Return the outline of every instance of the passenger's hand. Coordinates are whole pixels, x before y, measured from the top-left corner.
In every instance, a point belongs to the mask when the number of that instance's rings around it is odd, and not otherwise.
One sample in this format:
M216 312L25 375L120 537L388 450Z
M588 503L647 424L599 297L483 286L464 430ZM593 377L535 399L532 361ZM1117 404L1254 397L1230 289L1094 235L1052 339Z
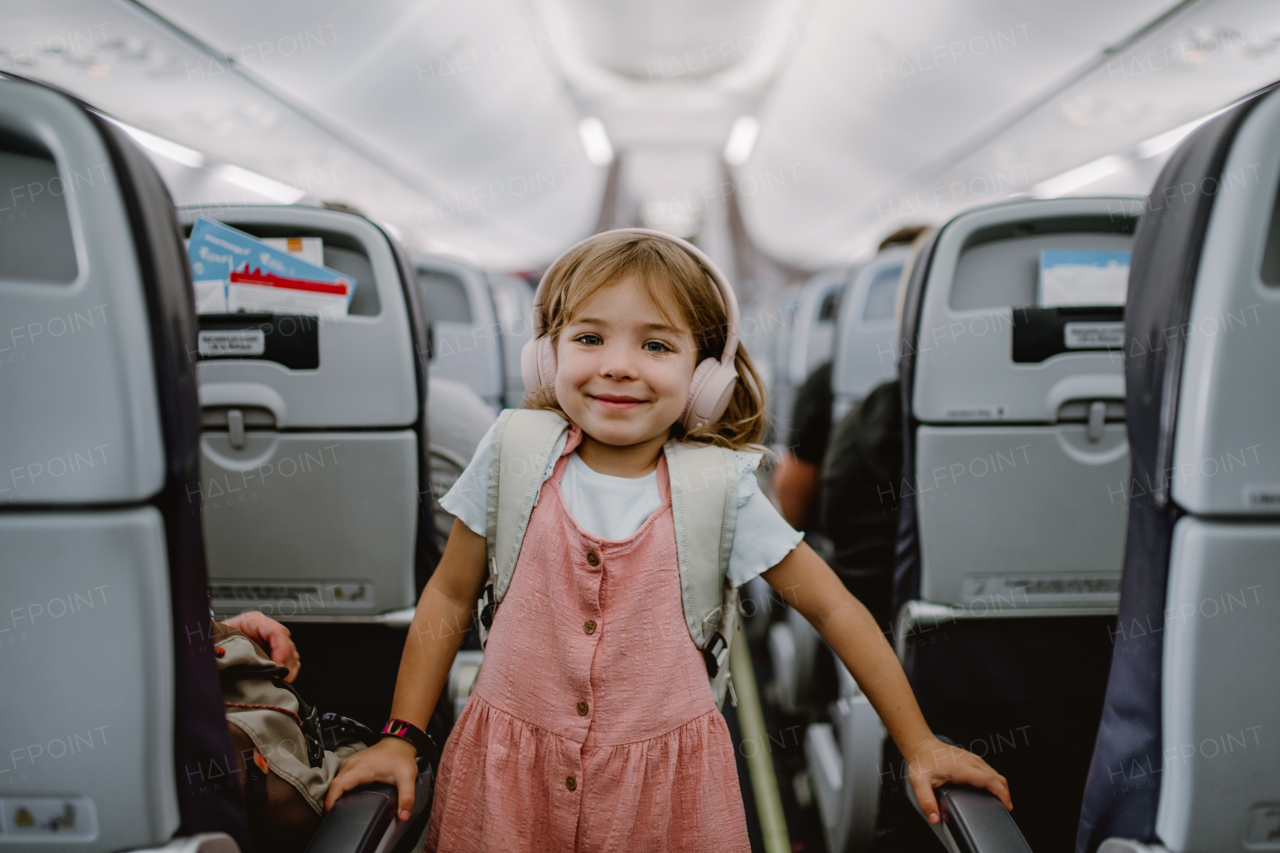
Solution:
M291 683L295 680L300 670L300 656L295 645L290 637L291 632L282 624L258 611L247 611L225 620L226 624L238 629L259 645L264 647L274 662L289 669L285 681Z
M418 773L415 761L416 747L399 737L386 737L376 744L349 757L343 764L338 775L330 784L325 802L326 811L330 809L344 793L362 785L378 782L396 785L398 793L398 816L401 821L409 819L415 798L415 787Z
M940 819L939 810L933 789L947 782L966 784L987 789L999 799L1009 811L1013 809L1007 780L993 769L981 758L959 747L949 745L930 735L907 758L910 780L919 804L929 823L936 824Z

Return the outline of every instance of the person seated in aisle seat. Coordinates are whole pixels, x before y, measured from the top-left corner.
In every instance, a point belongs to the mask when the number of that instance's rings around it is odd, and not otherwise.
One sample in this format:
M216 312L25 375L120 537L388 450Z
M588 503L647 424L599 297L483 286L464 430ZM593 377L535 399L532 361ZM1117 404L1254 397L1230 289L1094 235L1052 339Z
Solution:
M896 377L874 388L866 397L853 406L833 431L822 465L816 527L833 545L830 565L847 587L864 604L886 631L891 621L891 595L898 522L897 507L902 477L902 411L900 381ZM895 304L895 320L901 325L907 281L929 229L916 229L911 254L904 268Z
M820 530L818 512L823 462L830 441L833 402L832 376L833 365L830 359L813 370L798 390L786 442L786 448L771 475L771 489L783 516L793 527L808 532ZM911 244L925 229L920 225L900 229L886 237L878 246L877 253L893 246Z

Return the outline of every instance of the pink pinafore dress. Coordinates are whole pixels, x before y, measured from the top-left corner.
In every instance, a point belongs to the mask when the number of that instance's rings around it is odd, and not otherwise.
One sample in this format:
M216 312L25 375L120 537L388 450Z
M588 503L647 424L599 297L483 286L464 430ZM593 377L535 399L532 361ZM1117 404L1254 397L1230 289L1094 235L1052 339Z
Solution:
M630 538L606 541L580 528L566 509L559 482L582 433L575 425L533 511L509 588L496 614L478 681L443 750L426 842L426 851L508 853L539 851L746 851L750 849L731 736L711 692L703 657L691 639L683 615L674 528L665 456L657 468L662 505Z

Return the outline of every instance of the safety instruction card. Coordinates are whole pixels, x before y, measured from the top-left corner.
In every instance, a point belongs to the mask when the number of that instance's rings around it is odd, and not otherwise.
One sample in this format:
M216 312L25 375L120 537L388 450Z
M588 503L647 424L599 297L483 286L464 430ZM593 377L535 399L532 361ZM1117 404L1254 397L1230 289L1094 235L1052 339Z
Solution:
M199 217L192 231L188 246L198 313L261 313L302 314L328 317L345 316L356 284L349 276L304 259L304 253L315 257L320 246L316 239L311 252L291 251L287 240L268 242L206 217Z

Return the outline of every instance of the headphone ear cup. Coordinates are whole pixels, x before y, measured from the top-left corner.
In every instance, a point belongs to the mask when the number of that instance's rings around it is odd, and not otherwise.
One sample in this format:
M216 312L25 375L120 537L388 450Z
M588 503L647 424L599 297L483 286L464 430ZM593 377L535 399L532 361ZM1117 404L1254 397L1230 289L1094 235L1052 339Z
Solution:
M681 421L686 431L713 424L719 420L728 408L738 377L736 370L732 365L725 365L715 358L703 359L696 369L691 382L688 400Z
M555 350L551 340L544 336L538 339L537 355L538 359L538 373L541 386L546 389L547 396L552 402L556 401L555 383L557 370Z
M526 393L534 394L541 388L545 388L551 401L555 402L555 391L554 387L556 368L555 352L550 340L545 336L540 336L527 342L521 350L521 367Z

